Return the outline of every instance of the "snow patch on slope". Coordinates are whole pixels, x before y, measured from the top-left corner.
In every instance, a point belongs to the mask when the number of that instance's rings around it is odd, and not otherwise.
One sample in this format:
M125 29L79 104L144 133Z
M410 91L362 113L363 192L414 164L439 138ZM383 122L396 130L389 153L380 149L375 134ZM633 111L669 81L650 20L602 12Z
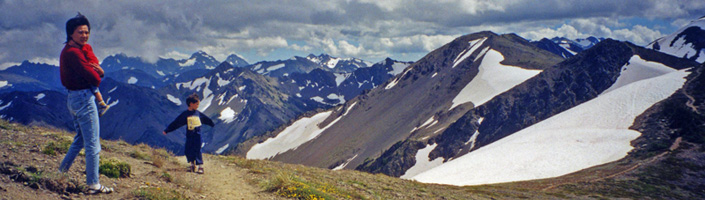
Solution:
M267 159L275 156L278 154L294 149L303 144L313 139L334 123L332 123L326 127L320 129L319 125L332 114L332 111L328 111L317 114L311 117L300 119L287 127L274 138L270 138L263 142L255 145L247 152L246 159Z
M135 77L130 77L127 81L128 84L134 84L138 82L138 79Z
M3 81L0 81L0 88L7 86L12 86L12 84L9 84L9 82L5 80L1 80Z
M286 66L284 63L279 64L275 65L274 65L267 68L267 72L271 72L282 68Z
M0 111L1 111L9 107L12 103L12 101L9 102L5 105L4 106L0 106ZM1 104L4 102L0 101L0 105Z
M408 65L403 63L399 63L395 62L396 63L392 64L392 68L393 70L387 73L394 76L399 74L403 72L408 66Z
M227 107L221 111L220 114L219 119L223 121L227 124L228 123L232 123L230 122L234 121L236 112L231 108L229 107Z
M46 95L44 93L40 93L38 94L34 97L37 101L38 101L45 97Z
M431 144L433 145L428 145L422 149L418 150L415 156L416 164L407 170L400 178L409 179L423 172L443 164L443 160L440 156L432 161L428 157L431 151L436 148L437 144Z
M602 93L604 94L626 85L637 81L655 77L672 72L676 70L665 65L661 63L654 62L643 60L639 55L635 55L630 58L628 63L621 68L620 73L615 83L609 88Z
M460 63L465 60L465 59L471 55L485 42L487 38L485 37L483 38L477 39L469 42L469 46L470 48L465 50L458 55L454 61L452 68L454 68Z
M195 64L196 60L196 58L192 58L187 60L183 63L179 63L180 66L183 67L191 66Z
M349 76L349 74L341 73L334 73L335 77L336 85L337 86L339 87L342 82Z
M350 162L356 158L359 154L356 154L356 155L352 157L349 159L347 159L345 163L339 165L332 169L332 170L336 171L337 170L341 170L345 168Z
M183 103L180 101L181 100L169 94L167 94L167 99L172 102L178 106L179 106Z
M451 110L457 106L468 102L472 102L476 106L483 104L503 92L508 90L534 76L540 73L542 70L531 70L513 66L503 65L499 63L504 60L504 56L496 50L490 49L484 56L479 67L479 72L458 94L452 101L453 104L450 109Z
M227 144L223 146L215 151L216 154L222 154L229 146L229 144Z
M633 123L634 119L654 104L668 97L682 86L688 73L682 70L657 77L636 82L619 88L611 92L602 94L596 98L554 116L437 167L412 177L419 182L459 185L474 185L527 180L556 177L623 158L633 148L629 143L642 133L628 129ZM497 155L503 155L502 159L498 159Z

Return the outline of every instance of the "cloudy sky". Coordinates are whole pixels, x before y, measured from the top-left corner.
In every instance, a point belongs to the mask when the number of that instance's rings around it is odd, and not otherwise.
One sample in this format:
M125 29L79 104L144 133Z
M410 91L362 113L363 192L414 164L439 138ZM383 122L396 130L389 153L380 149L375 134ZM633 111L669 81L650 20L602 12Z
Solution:
M273 1L184 0L180 1L107 0L0 0L0 70L26 60L58 65L58 57L66 37L65 22L79 11L89 18L92 26L90 43L99 59L118 53L141 57L149 61L155 61L160 57L183 59L201 49L221 61L231 54L241 55L250 63L266 60L282 60L297 56L325 53L338 57L354 57L377 63L387 57L404 61L416 61L429 52L462 35L488 30L498 33L515 33L531 41L559 36L573 39L594 36L626 40L643 46L660 37L671 33L689 22L705 15L705 0L618 0L585 1L581 0L499 0L495 1L447 0L343 0L321 1L317 0Z

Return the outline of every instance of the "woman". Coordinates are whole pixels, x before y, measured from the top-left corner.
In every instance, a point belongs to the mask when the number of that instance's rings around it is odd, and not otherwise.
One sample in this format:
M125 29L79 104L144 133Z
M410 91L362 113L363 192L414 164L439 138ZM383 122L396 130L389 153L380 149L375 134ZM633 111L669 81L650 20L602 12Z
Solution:
M87 44L90 33L90 25L87 18L79 13L76 17L69 19L66 23L66 28L67 40L60 56L60 73L62 85L68 89L67 104L69 110L73 117L73 122L77 133L70 147L59 168L59 172L67 172L81 149L85 147L86 175L86 181L89 194L104 193L109 193L113 192L113 188L106 187L100 184L99 179L99 153L101 149L99 137L99 124L98 111L95 102L95 97L91 89L99 86L103 72L102 68L97 64L89 61L89 56L94 56L92 50L91 46Z

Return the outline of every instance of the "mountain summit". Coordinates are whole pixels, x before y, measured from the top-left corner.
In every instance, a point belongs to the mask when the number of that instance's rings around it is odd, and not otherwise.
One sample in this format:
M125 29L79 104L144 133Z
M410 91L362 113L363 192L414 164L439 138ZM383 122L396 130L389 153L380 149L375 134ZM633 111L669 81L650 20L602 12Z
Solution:
M657 40L646 46L648 48L663 52L674 56L692 60L701 63L705 63L705 17L692 21L688 24L677 31L671 34Z

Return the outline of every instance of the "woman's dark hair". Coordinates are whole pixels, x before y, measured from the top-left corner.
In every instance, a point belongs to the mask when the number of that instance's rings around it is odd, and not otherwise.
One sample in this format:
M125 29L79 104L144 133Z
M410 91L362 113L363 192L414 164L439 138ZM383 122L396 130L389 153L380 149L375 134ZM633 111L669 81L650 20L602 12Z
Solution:
M65 43L67 43L71 40L71 36L77 27L78 27L82 25L87 25L89 32L91 28L91 27L89 22L87 18L79 12L76 16L70 19L66 22L66 31L67 39Z
M195 93L194 93L190 95L186 98L187 106L189 106L194 103L199 102L200 100L199 96Z

